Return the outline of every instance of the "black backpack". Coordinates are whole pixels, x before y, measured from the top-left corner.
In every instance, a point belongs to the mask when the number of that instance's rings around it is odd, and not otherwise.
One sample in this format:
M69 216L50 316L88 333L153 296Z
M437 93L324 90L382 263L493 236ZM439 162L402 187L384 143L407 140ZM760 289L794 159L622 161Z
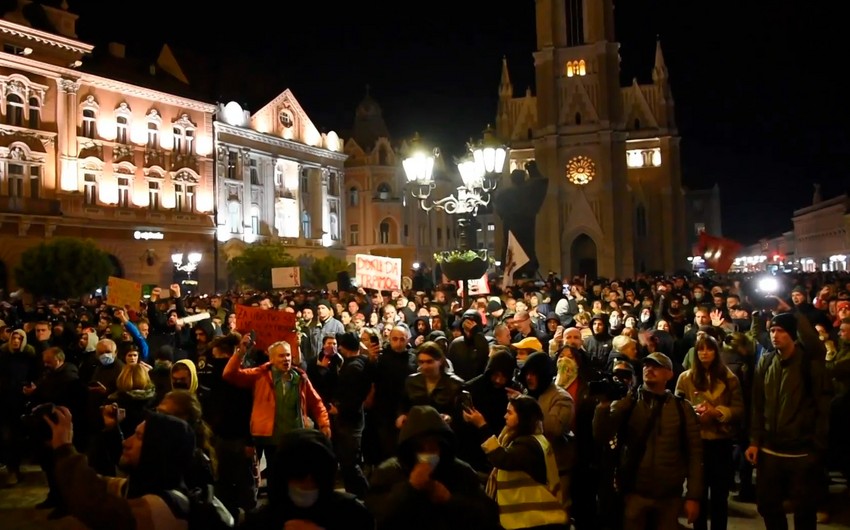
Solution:
M187 520L189 530L225 530L234 528L234 520L231 514L214 495L213 487L210 483L204 488L197 488L187 493L177 490L168 490L160 495L173 512L176 518Z

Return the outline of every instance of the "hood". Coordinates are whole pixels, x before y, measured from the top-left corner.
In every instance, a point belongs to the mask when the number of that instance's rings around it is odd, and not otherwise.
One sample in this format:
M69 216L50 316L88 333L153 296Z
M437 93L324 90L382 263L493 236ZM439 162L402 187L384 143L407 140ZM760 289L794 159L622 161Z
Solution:
M413 337L420 335L416 330L417 330L417 323L421 321L425 323L425 331L421 335L427 337L431 332L430 317L417 317L411 327L411 332L413 333Z
M413 406L408 413L407 418L399 434L397 457L402 466L408 469L412 468L416 461L416 454L417 442L425 437L434 436L439 438L441 449L441 456L440 463L454 461L454 435L450 427L440 416L439 412L431 406Z
M189 391L193 393L197 392L198 384L197 370L194 362L188 359L181 359L175 363L172 367L172 373L176 366L181 365L188 367L191 375Z
M26 332L22 329L18 328L11 332L10 336L13 335L19 335L22 339L20 350L22 351L26 348L28 341Z
M486 377L489 377L492 372L498 372L504 375L509 381L513 379L514 373L516 369L516 360L510 352L504 351L498 351L489 358L484 373Z
M271 471L275 479L271 483L276 487L270 487L268 492L270 504L283 503L289 503L287 491L287 485L290 478L299 479L311 475L322 492L332 492L334 488L337 466L337 461L330 442L325 435L315 429L295 429L286 433L282 438L277 450L280 457L275 459L274 467Z
M529 391L529 395L536 398L552 384L557 371L557 367L550 357L545 352L535 352L528 357L520 372L520 380L524 383L528 373L532 372L536 374L539 382L539 386L537 390L533 392Z
M191 466L195 449L195 434L186 422L178 418L154 412L152 412L146 417L144 438L138 467L129 473L128 499L169 489L185 489L184 476Z
M97 344L99 340L96 330L93 328L88 328L84 330L84 333L87 333L87 343L85 347L85 352L95 352Z

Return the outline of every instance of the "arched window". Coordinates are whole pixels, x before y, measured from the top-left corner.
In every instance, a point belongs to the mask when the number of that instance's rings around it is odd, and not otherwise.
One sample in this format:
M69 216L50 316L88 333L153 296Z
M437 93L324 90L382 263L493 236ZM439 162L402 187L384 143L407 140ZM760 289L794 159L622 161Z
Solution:
M302 212L301 220L303 237L308 238L312 237L311 216L306 210Z
M567 77L573 77L575 74L574 65L572 61L568 61L566 67L566 73Z
M22 98L16 94L9 94L7 97L6 112L7 124L20 127L23 126L23 116L24 104Z
M578 112L576 112L574 117L575 125L581 125L582 119L582 117L580 113Z
M358 206L359 202L359 190L355 187L351 187L349 190L349 205L353 207Z
M260 208L256 205L252 205L250 213L251 221L251 233L255 236L260 236Z
M378 193L378 198L381 200L386 200L390 199L391 191L390 187L386 182L379 184L377 189Z
M586 64L585 60L580 60L579 62L578 60L577 72L579 76L585 76L586 74Z
M84 109L83 112L82 135L87 138L95 139L96 131L96 112L92 109Z
M329 216L329 223L330 237L332 241L339 241L339 228L338 215L332 212Z
M231 201L228 205L229 221L231 234L237 234L240 232L240 228L242 224L241 213L241 206L239 202L235 201Z
M381 222L379 232L379 244L389 244L390 240L390 225L388 221L385 220Z
M640 119L636 118L635 118L633 123L635 131L641 129L641 123Z

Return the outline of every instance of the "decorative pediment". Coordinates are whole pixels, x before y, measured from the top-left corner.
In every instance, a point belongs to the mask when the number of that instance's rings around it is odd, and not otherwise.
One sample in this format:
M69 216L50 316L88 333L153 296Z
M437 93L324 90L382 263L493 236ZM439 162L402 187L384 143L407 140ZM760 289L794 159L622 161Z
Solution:
M199 181L199 177L195 174L189 171L185 170L176 173L171 179L175 182L184 182L192 184L197 184Z
M582 123L597 123L599 119L594 103L587 90L581 77L572 77L567 83L566 105L562 107L565 115L561 117L563 122L575 125L579 125ZM581 117L581 123L577 123L576 116L577 112Z
M625 126L630 129L645 128L658 128L658 123L642 91L640 86L635 78L631 86L623 88L624 116L626 116Z
M118 116L131 117L132 112L130 107L128 103L123 100L114 110L115 115Z
M158 110L152 107L148 112L145 119L149 122L153 122L159 125L162 123L162 117Z
M187 130L196 129L197 125L191 121L188 114L184 113L178 119L173 122L173 125L181 128Z

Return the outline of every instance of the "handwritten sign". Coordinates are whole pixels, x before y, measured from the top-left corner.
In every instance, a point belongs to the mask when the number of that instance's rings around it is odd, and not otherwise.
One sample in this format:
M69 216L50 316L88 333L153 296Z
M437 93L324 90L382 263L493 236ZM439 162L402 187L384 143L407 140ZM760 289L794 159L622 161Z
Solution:
M397 291L401 290L401 276L402 260L399 258L393 258L363 254L356 254L356 279L358 286L367 289L372 289L382 291Z
M489 294L490 292L488 274L485 272L483 276L479 279L469 280L469 296L475 296ZM458 288L457 292L458 296L462 296L463 285L463 281L458 281Z
M128 307L137 311L140 299L141 299L142 287L141 283L111 276L108 278L107 293L107 305L122 308Z
M295 314L290 312L274 310L268 310L250 306L236 305L236 319L238 331L244 335L253 330L256 335L255 347L265 349L275 342L282 340L291 343L294 359L298 351L298 341L295 329Z
M276 289L283 288L301 287L300 272L300 267L278 267L271 269L272 277L272 287Z

